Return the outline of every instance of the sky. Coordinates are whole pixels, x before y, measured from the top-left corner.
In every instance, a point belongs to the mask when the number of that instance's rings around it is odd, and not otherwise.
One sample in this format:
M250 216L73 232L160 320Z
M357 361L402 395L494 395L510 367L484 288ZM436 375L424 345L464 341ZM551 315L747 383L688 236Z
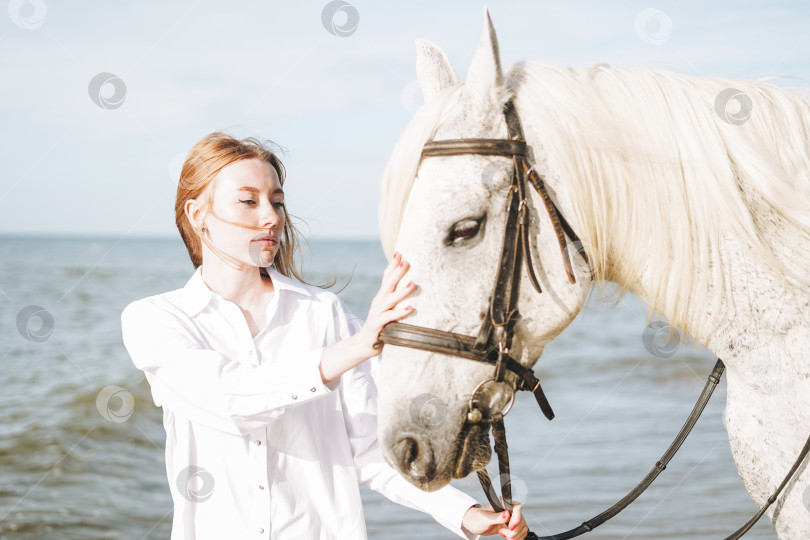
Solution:
M444 49L462 81L483 30L483 3L457 0L393 2L364 0L242 1L107 2L10 0L7 13L0 12L0 234L178 237L173 211L177 177L186 152L206 134L223 129L236 137L257 136L283 145L288 177L285 187L288 210L307 223L310 238L378 238L377 209L382 173L395 141L422 101L415 79L415 39L429 39ZM577 66L607 63L612 66L666 69L695 75L743 78L776 78L777 84L810 87L810 2L692 1L491 1L487 4L497 33L503 68L522 60Z

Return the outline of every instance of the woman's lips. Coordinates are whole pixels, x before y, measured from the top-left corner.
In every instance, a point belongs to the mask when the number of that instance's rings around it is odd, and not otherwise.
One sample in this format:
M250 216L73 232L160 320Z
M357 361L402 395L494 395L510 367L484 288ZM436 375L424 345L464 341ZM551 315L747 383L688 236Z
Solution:
M270 237L265 237L254 240L256 242L261 242L265 245L269 246L273 246L277 245L278 241L276 238Z

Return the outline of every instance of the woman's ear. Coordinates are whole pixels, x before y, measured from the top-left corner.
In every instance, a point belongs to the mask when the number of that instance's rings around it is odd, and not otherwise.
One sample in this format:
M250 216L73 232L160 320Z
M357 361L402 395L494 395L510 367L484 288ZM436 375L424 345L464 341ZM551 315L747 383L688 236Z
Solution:
M186 216L193 228L198 230L204 226L204 212L200 205L196 199L188 199L184 205L184 209Z

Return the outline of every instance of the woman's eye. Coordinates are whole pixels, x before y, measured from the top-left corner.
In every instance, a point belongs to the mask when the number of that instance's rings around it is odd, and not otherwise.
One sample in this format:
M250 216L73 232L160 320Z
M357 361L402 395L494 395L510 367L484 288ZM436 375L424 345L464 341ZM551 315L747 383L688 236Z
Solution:
M276 209L283 209L284 207L284 202L282 201L279 201L275 202L271 202L270 204ZM250 199L246 200L239 200L240 203L247 204L245 205L251 206L256 204L256 202Z
M476 219L465 219L455 224L451 229L448 240L450 244L466 240L475 236L479 233L484 217Z

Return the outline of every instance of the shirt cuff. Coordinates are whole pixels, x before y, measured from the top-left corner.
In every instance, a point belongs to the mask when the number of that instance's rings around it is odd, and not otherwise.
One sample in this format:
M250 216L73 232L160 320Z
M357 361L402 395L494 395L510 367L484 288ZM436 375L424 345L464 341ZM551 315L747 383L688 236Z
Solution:
M470 507L475 506L479 507L481 506L475 498L451 485L448 485L430 494L440 500L440 505L446 513L441 517L447 516L447 523L443 524L460 537L469 540L478 540L480 536L470 532L462 527L463 518Z
M321 360L325 346L306 352L302 363L304 376L300 392L299 399L304 396L307 398L314 398L322 395L331 393L337 389L341 381L340 376L327 383L323 382L320 369ZM290 390L291 395L296 395L294 389Z

